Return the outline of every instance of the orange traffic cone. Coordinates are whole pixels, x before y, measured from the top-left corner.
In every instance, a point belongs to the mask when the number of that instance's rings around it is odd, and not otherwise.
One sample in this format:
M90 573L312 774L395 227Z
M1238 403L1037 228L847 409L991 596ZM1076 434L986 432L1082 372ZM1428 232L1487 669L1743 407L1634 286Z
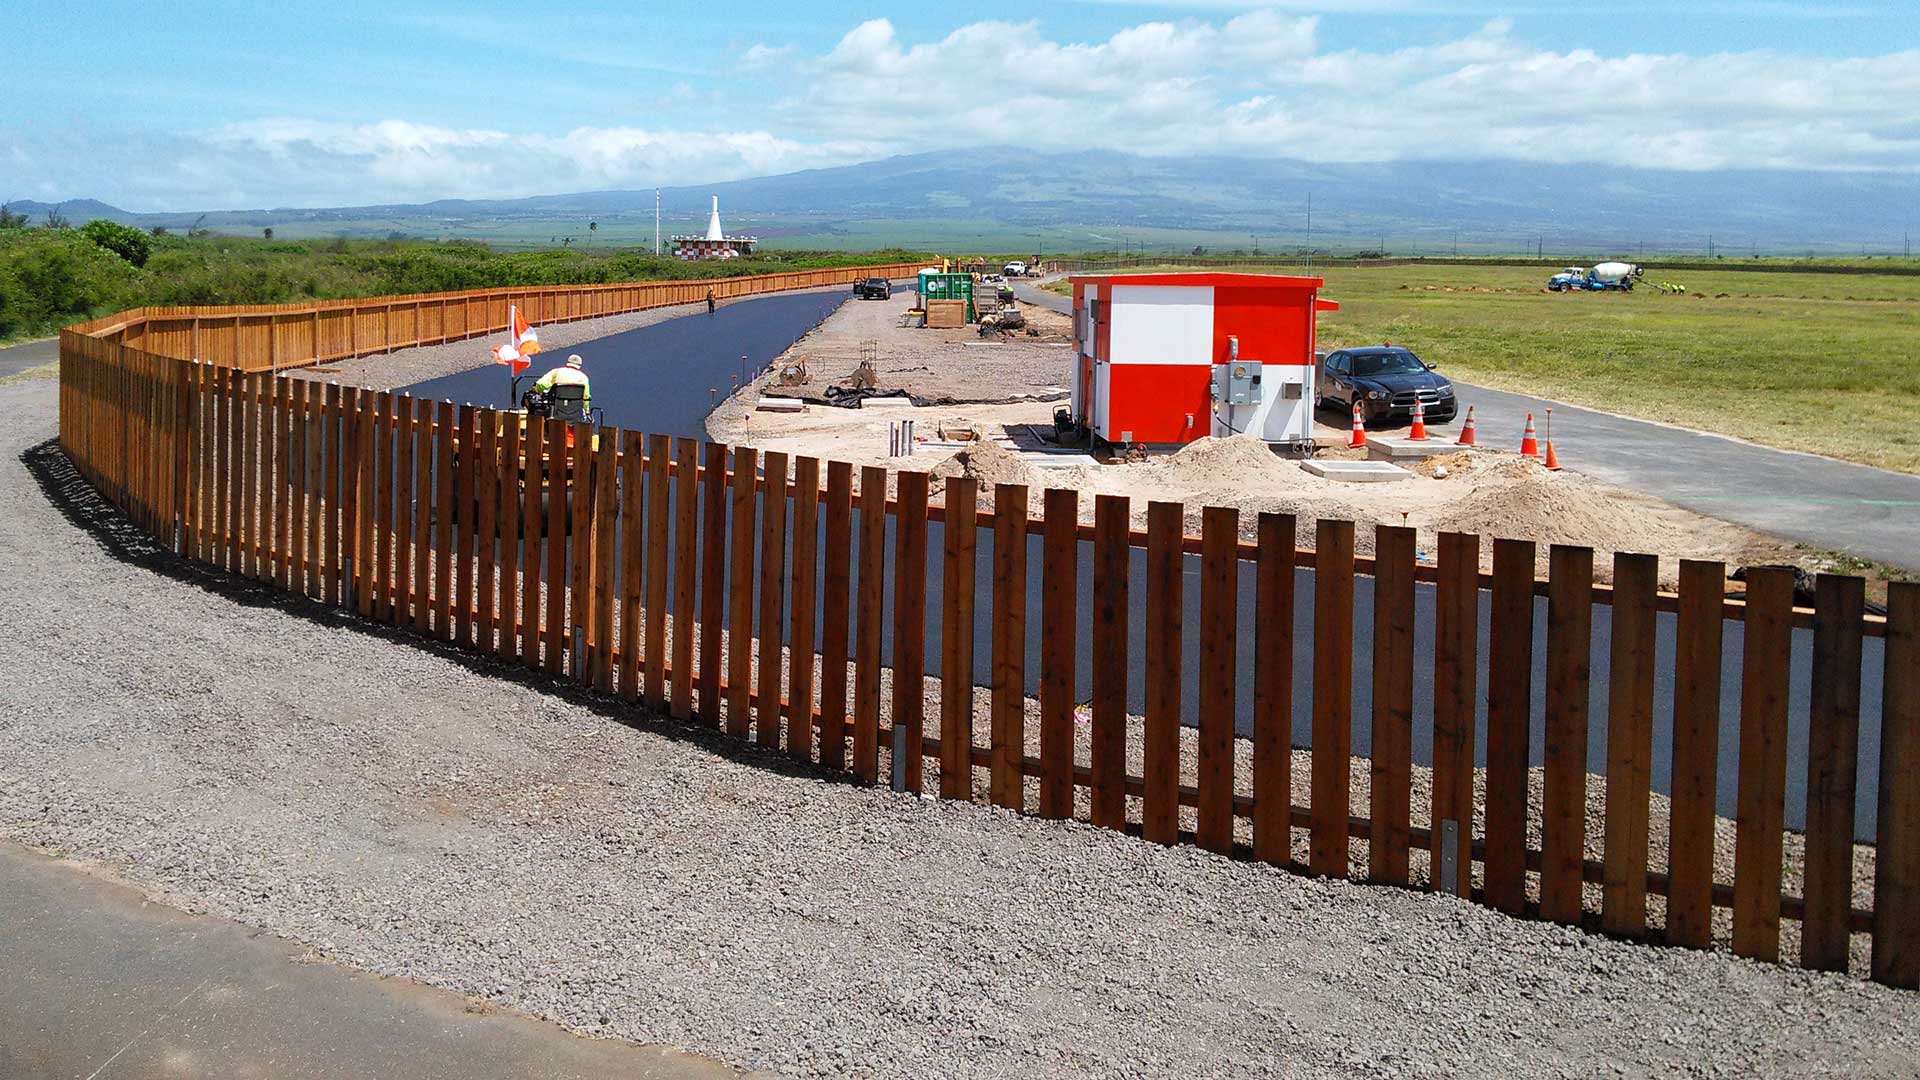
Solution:
M1548 439L1544 445L1544 467L1550 471L1558 471L1562 468L1556 455L1552 441Z
M1527 415L1526 424L1520 449L1520 455L1532 458L1536 458L1540 455L1533 415L1530 411Z
M1424 422L1424 403L1416 397L1410 430L1407 438L1411 441L1427 441L1428 436Z
M1366 435L1363 420L1362 405L1357 400L1353 405L1353 416L1349 448L1364 448L1367 444Z
M1477 446L1473 408L1471 405L1457 440L1457 445L1466 446Z

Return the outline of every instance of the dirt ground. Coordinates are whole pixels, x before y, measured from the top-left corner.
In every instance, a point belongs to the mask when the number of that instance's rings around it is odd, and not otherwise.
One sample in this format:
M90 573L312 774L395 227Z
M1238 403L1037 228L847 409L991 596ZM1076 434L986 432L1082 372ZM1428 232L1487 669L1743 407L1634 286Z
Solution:
M1302 546L1312 546L1319 518L1355 521L1359 550L1371 553L1374 525L1412 525L1423 558L1432 558L1440 531L1534 540L1543 572L1551 543L1587 546L1601 553L1596 578L1612 579L1606 552L1653 552L1662 556L1661 581L1674 585L1680 559L1720 560L1730 566L1791 562L1821 570L1806 551L1783 540L1568 471L1550 472L1515 453L1459 450L1409 466L1410 479L1364 484L1323 479L1254 440L1209 438L1141 461L1086 457L1067 467L1035 467L1036 452L1051 449L1038 433L1051 430L1056 400L1006 401L1016 395L1057 393L1070 380L1070 318L1044 309L1022 308L1040 335L984 344L975 330L931 330L901 326L900 316L913 296L904 292L891 301L849 303L790 350L775 367L805 360L812 380L799 388L772 387L764 377L725 403L707 419L711 437L732 444L933 474L936 497L948 476L1029 485L1036 513L1043 488L1073 488L1085 494L1126 496L1137 528L1143 528L1150 501L1185 503L1190 531L1198 532L1201 506L1238 508L1242 534L1251 540L1260 512L1293 513ZM800 412L766 411L760 398L819 394L852 373L865 350L875 354L879 389L903 389L922 398L953 398L952 405L887 404L851 409L810 402ZM910 418L919 442L912 456L889 456L889 428ZM1343 433L1321 423L1322 460L1365 456L1344 446ZM1091 522L1095 500L1081 500L1081 519ZM1482 543L1482 565L1491 566L1492 544ZM955 431L971 446L953 446Z

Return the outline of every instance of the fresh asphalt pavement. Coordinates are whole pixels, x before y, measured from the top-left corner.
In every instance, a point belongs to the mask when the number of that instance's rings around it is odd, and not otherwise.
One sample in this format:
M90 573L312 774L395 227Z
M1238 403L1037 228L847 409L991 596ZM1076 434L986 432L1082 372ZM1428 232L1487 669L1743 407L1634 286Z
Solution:
M147 900L136 890L18 846L0 841L0 969L10 974L0 981L0 1078L164 1076L295 1077L375 1076L400 1078L545 1077L578 1080L718 1080L742 1075L726 1065L666 1048L577 1036L556 1025L405 980L365 975L310 956L304 947L225 919L185 913Z
M58 359L58 338L52 338L29 342L0 349L0 379L9 376L54 362Z
M1546 409L1553 408L1553 437L1557 454L1567 468L1702 513L1811 546L1850 554L1911 571L1920 569L1920 477L1803 453L1774 449L1730 437L1619 416L1603 411L1457 382L1463 404L1474 406L1479 444L1518 447L1527 414L1532 412L1545 438ZM1067 298L1024 283L1014 286L1020 300L1064 312L1072 306Z

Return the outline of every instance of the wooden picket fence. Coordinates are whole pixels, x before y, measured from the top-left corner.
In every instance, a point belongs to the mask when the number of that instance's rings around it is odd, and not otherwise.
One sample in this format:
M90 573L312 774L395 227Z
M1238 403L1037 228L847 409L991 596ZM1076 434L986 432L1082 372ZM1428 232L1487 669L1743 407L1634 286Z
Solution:
M1611 585L1595 585L1593 551L1555 545L1541 581L1533 542L1497 538L1483 573L1480 537L1446 533L1428 564L1408 528L1378 526L1371 556L1357 555L1353 523L1322 519L1306 549L1290 515L1259 514L1248 541L1234 509L1203 508L1199 536L1186 535L1182 505L1153 502L1137 531L1125 498L1099 495L1086 525L1074 490L1046 490L1034 518L1026 487L947 479L942 503L930 505L928 476L852 466L610 428L593 429L295 377L171 358L86 332L62 335L61 443L96 490L178 554L359 615L545 671L874 783L891 774L895 728L905 737L904 786L919 792L930 761L940 794L1288 865L1303 838L1307 872L1389 884L1452 888L1501 910L1700 948L1728 936L1737 955L1778 960L1785 928L1804 967L1845 971L1856 942L1868 944L1872 979L1915 988L1920 970L1920 584L1891 585L1887 617L1865 615L1859 578L1822 575L1814 608L1795 608L1789 571L1753 570L1744 601L1726 598L1722 564L1684 561L1677 594L1658 592L1655 556L1613 555ZM1853 888L1863 640L1884 639L1876 839L1870 896ZM1717 877L1714 860L1723 627L1742 622L1733 880ZM1650 830L1657 615L1673 612L1674 725L1669 843L1657 851ZM1293 738L1294 667L1265 661L1254 672L1251 733L1235 731L1239 615L1250 604L1258 657L1313 653L1311 735L1304 777ZM1813 632L1805 832L1790 838L1784 819L1793 630ZM1587 775L1591 624L1597 606L1611 607L1605 777ZM1536 596L1546 598L1544 764L1534 796L1529 757ZM1415 594L1433 587L1431 715L1415 715ZM1485 766L1474 767L1481 595L1489 603ZM939 679L926 680L929 559L940 559ZM1357 579L1372 578L1372 662L1353 662ZM1432 733L1431 798L1415 807L1414 737ZM1295 641L1295 569L1312 569L1311 633ZM1076 717L1075 657L1083 637L1093 652L1086 723ZM1130 715L1125 680L1135 648L1146 659L1144 711ZM974 630L989 626L991 680L975 687ZM1804 847L1801 893L1782 888L1788 841ZM1350 715L1355 678L1371 680L1372 715ZM1027 695L1029 635L1039 638L1038 702ZM1355 766L1354 720L1370 724L1371 760ZM1187 625L1183 592L1197 563L1198 625ZM975 593L981 535L990 544L990 589ZM1128 591L1144 583L1144 626L1130 626ZM1197 727L1182 727L1183 688L1198 689ZM1083 543L1091 553L1091 592L1078 588ZM883 645L891 639L890 692L883 709ZM1350 787L1357 766L1368 781L1362 808ZM1589 810L1588 784L1604 788L1604 811ZM1185 641L1198 641L1196 668L1182 662ZM1026 610L1036 574L1041 611Z

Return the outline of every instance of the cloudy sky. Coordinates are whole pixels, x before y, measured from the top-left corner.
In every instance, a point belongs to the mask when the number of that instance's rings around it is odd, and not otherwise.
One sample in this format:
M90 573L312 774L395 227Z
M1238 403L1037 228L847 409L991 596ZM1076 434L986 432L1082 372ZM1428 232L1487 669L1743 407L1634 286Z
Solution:
M1102 148L1157 155L1234 155L1360 161L1404 159L1618 162L1672 169L1774 168L1920 173L1920 27L1908 3L1484 4L1372 0L1260 3L1053 0L1032 5L902 5L884 17L846 2L574 5L557 14L524 5L47 3L15 0L5 20L13 46L0 72L0 199L96 197L134 211L340 205L700 183L992 142L1049 150Z

